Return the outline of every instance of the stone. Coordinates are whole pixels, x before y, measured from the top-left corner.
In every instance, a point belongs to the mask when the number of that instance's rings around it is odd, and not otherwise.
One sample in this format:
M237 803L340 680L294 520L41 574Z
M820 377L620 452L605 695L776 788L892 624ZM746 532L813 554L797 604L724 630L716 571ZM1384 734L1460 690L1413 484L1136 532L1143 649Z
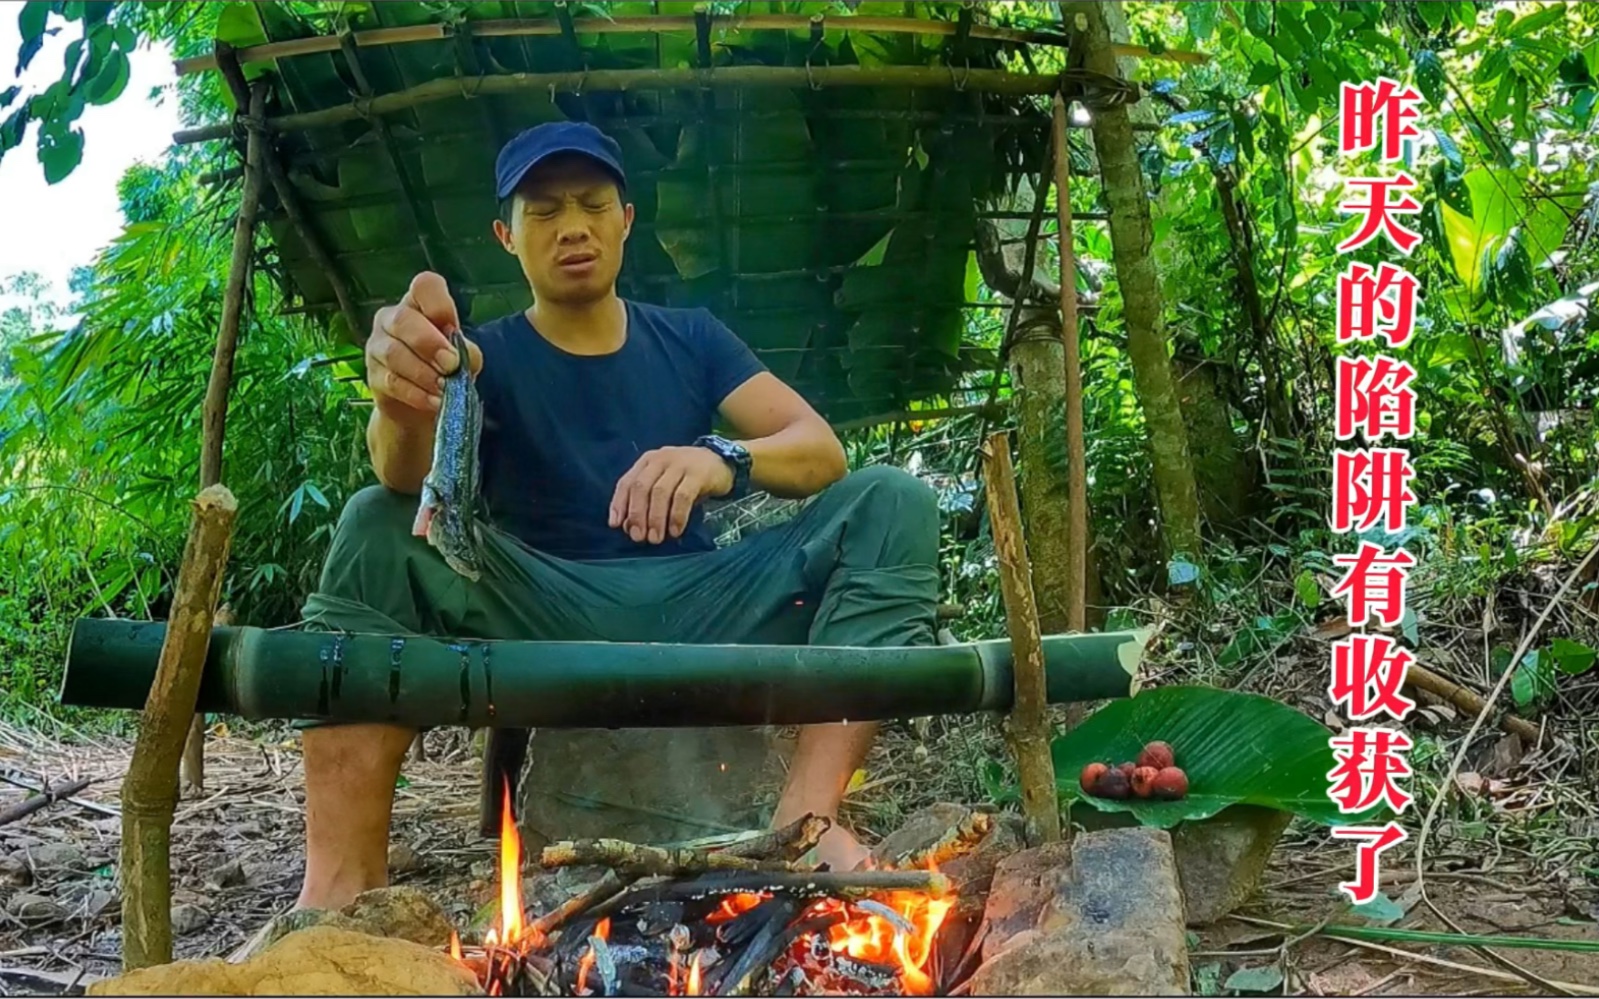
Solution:
M87 893L83 901L84 913L90 918L95 918L111 909L119 903L119 896L117 892L102 888L94 888Z
M890 864L904 856L930 847L971 814L972 809L958 804L939 802L915 812L897 829L882 840L871 851L873 860L880 864Z
M423 859L417 850L408 844L402 843L396 843L390 846L388 853L388 868L391 873L408 873L419 870L423 867Z
M0 857L0 889L12 889L24 887L32 883L33 877L32 873L22 856L15 854L7 854Z
M317 926L287 935L264 952L238 965L213 958L158 966L95 982L87 988L87 995L153 996L166 995L202 996L301 995L407 995L460 996L482 994L473 974L441 952L406 940L378 937L329 926Z
M952 859L939 869L954 881L959 893L961 907L969 915L977 914L966 907L978 908L988 896L998 864L1025 849L1025 820L1020 816L1006 813L995 815L992 830L971 853Z
M1189 966L1182 894L1170 835L1161 829L1127 828L1080 834L1069 846L1070 865L1052 868L1061 889L1043 905L1036 927L1014 936L977 971L971 982L972 995L1188 995Z
M245 884L247 879L243 863L237 859L220 865L209 870L205 877L206 884L214 889L220 889Z
M1233 805L1207 820L1181 823L1171 834L1185 904L1187 925L1206 926L1225 917L1255 893L1276 845L1292 818L1290 813L1257 806Z
M275 916L243 944L230 953L228 961L235 964L252 959L289 935L317 927L323 927L362 933L372 936L406 940L426 947L443 947L447 944L454 927L441 908L425 893L409 887L393 886L364 892L342 910L296 909Z
M187 903L180 903L171 908L171 926L174 937L181 937L194 933L206 926L212 918L210 912L198 905Z
M17 921L31 927L38 927L63 922L68 916L68 909L52 899L36 894L21 892L11 896L6 905L6 912Z
M67 843L46 843L31 847L27 851L29 858L37 870L87 870L87 858L83 850L75 844Z
M385 937L407 940L424 946L442 947L448 944L453 926L441 908L425 893L410 887L393 886L363 892L340 913L366 927L368 932Z
M1012 939L1035 928L1046 905L1062 891L1070 870L1071 852L1068 843L1052 843L1010 855L998 861L992 876L984 916L987 927L983 945L983 958L986 962L1010 945Z

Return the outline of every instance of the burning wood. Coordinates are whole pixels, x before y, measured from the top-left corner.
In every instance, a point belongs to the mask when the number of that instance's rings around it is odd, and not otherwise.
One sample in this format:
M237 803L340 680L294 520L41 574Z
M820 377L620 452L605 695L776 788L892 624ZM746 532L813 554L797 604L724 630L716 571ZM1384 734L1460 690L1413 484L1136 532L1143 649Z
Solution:
M936 940L955 903L949 878L930 869L835 872L800 868L797 860L827 829L827 821L808 817L787 828L719 850L664 849L608 840L555 844L542 852L544 867L599 863L613 868L598 884L544 916L529 921L521 909L521 843L508 806L502 813L500 918L479 945L451 944L451 955L475 972L489 995L661 996L694 995L928 995L940 987ZM936 844L902 862L934 862L969 850L988 830L987 816L953 830Z

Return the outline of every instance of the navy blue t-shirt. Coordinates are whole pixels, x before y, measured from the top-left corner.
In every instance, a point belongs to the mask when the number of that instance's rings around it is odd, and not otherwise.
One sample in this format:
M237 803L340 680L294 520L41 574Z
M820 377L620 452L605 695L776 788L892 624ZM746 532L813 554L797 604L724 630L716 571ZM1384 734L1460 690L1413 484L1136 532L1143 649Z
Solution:
M483 404L482 489L490 521L536 550L561 558L587 560L682 554L715 549L700 507L695 510L682 537L657 544L635 543L622 529L608 526L609 507L617 483L644 452L667 446L683 446L712 431L718 407L731 392L765 368L746 345L706 309L669 309L625 300L628 329L623 347L609 355L585 356L568 353L541 336L521 312L466 331L483 352L484 362L477 386Z

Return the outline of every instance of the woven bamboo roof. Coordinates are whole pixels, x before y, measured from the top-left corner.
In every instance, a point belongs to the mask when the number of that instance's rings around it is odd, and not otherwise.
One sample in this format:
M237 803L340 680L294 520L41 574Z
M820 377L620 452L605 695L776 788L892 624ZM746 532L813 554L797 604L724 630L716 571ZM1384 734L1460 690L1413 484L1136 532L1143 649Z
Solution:
M299 308L336 314L364 329L374 308L399 298L414 273L433 268L446 276L473 323L526 308L530 296L516 263L492 238L494 157L503 141L535 123L565 119L591 120L622 144L638 216L620 281L622 294L642 301L712 308L773 368L834 420L858 418L951 392L969 372L993 369L994 357L969 343L967 313L978 283L971 251L976 223L1000 193L1043 165L1057 75L1029 71L1029 45L1062 43L1061 36L974 23L969 8L953 3L793 4L609 4L554 4L509 2L454 4L448 21L436 5L371 3L343 25L307 23L280 2L231 7L218 31L222 69L270 84L264 112L273 156L286 173L297 207L264 190L263 210ZM239 137L243 130L228 124L189 131L179 141ZM216 69L216 58L180 62L181 73ZM873 16L880 8L915 18Z

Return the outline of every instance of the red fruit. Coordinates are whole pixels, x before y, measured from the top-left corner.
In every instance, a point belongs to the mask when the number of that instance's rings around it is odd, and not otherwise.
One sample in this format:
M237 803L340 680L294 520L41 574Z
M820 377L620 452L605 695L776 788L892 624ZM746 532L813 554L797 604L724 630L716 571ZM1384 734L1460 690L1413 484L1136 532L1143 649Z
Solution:
M1164 800L1177 800L1183 798L1188 790L1188 780L1184 771L1174 766L1161 769L1157 774L1152 783L1152 792L1154 797Z
M1131 787L1134 794L1140 798L1147 798L1151 796L1154 782L1159 772L1154 767L1142 766L1135 769L1131 779Z
M1103 763L1095 762L1087 765L1083 770L1080 777L1080 786L1085 793L1093 794L1095 785L1098 780L1109 768Z
M1130 780L1138 764L1131 762L1123 762L1116 767L1122 774Z
M1118 769L1110 769L1100 776L1095 785L1094 794L1100 797L1110 799L1125 799L1131 796L1131 787L1129 779Z
M1158 770L1175 766L1174 752L1169 744L1161 741L1155 741L1147 744L1138 756L1136 764L1140 767L1149 767Z

